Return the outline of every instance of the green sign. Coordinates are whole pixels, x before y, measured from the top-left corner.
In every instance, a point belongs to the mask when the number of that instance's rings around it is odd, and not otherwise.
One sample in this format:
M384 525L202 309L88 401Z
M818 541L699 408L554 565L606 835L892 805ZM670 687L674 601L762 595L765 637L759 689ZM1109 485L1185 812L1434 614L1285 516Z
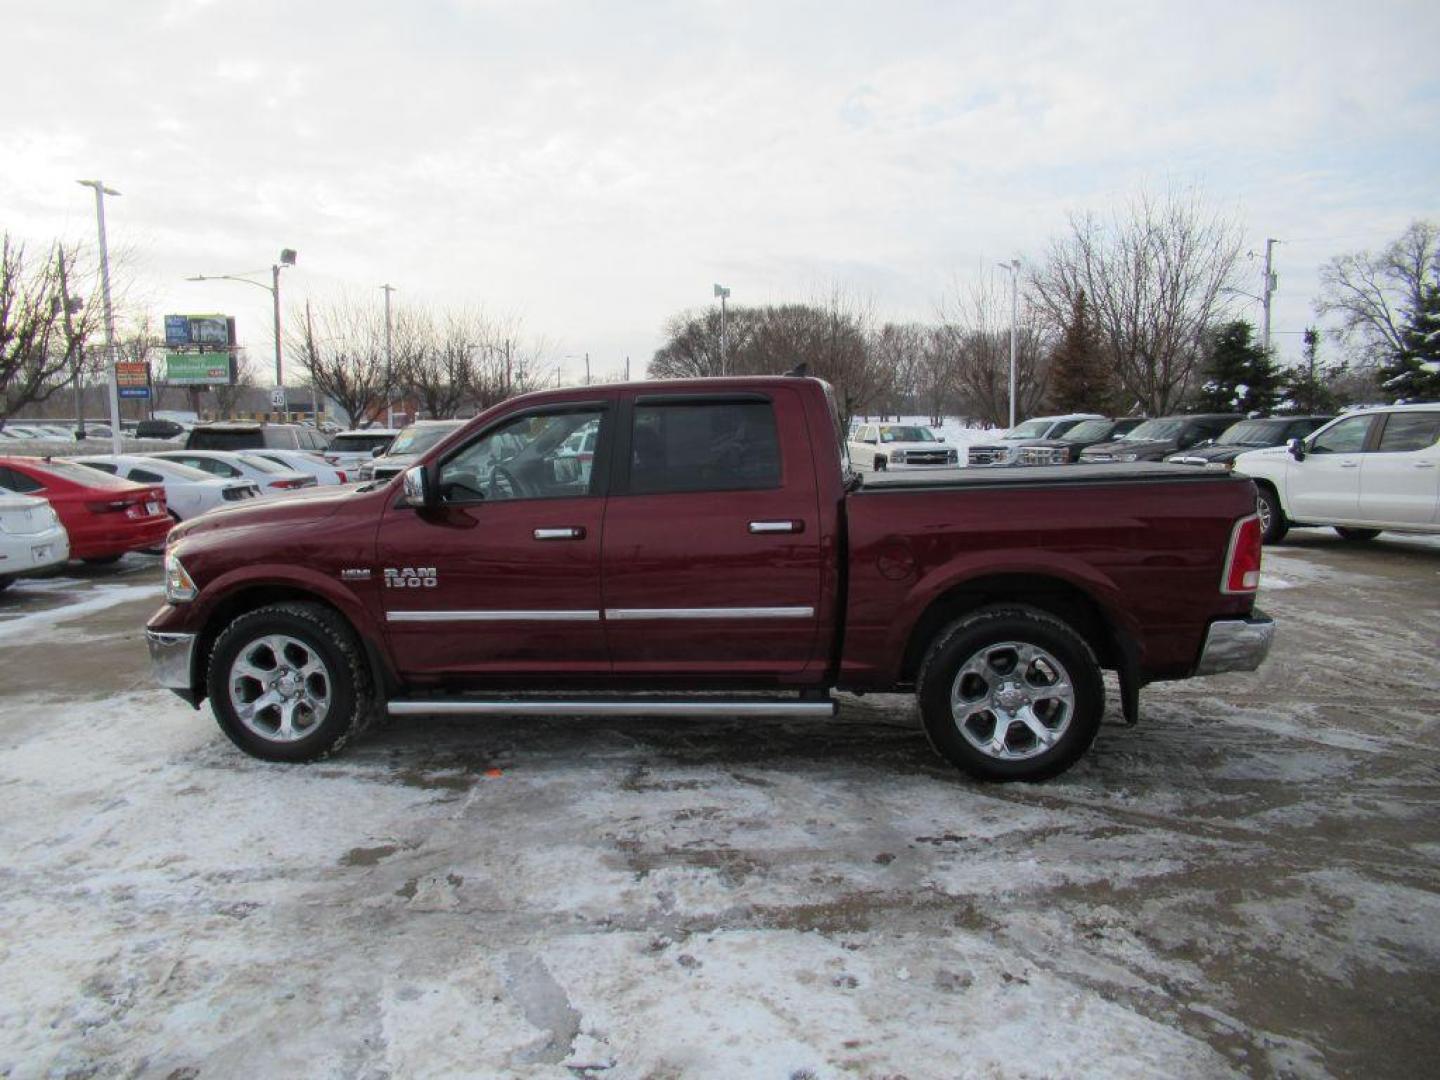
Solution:
M229 353L203 352L191 354L169 353L166 357L166 382L171 385L227 385L231 383L231 368Z

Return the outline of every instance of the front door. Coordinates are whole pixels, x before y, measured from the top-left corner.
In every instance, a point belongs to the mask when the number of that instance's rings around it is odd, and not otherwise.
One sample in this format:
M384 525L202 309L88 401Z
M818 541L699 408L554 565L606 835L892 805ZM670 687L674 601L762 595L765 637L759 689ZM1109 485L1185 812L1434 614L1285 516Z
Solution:
M1367 437L1373 418L1367 415L1358 415L1338 421L1311 439L1304 460L1290 462L1287 473L1287 496L1290 518L1302 522L1353 521L1358 515L1360 467Z
M600 562L604 519L604 468L582 470L563 444L586 425L600 428L600 455L606 452L612 396L589 395L576 401L533 408L500 419L432 465L441 504L432 510L408 506L399 494L381 524L377 545L383 615L393 653L402 676L478 675L491 676L540 672L583 676L609 672L609 663L601 620Z
M606 633L616 675L781 679L805 670L820 650L821 543L816 486L802 403L792 390L777 388L763 393L642 395L634 399L617 441L616 483L608 501L604 545L604 604Z
M1388 413L1374 451L1365 455L1361 470L1359 519L1401 525L1423 525L1435 522L1440 501L1440 424L1440 410Z

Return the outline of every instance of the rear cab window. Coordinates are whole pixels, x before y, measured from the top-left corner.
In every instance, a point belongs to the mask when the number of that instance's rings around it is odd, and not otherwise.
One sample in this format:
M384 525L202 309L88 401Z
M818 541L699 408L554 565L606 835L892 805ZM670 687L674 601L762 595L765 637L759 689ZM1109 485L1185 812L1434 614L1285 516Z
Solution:
M630 442L629 492L633 494L659 494L688 492L778 489L782 479L781 456L773 404L766 398L739 396L733 399L650 402L641 397L634 406Z

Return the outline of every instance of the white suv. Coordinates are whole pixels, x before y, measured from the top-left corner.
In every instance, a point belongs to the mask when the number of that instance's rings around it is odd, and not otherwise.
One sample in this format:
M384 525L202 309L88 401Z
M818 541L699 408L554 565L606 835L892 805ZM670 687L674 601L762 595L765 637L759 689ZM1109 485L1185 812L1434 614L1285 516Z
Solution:
M1440 534L1440 403L1368 409L1341 416L1303 439L1292 439L1288 445L1239 454L1234 470L1255 480L1265 542L1277 543L1291 526L1333 526L1342 538L1359 541L1372 539L1382 530Z

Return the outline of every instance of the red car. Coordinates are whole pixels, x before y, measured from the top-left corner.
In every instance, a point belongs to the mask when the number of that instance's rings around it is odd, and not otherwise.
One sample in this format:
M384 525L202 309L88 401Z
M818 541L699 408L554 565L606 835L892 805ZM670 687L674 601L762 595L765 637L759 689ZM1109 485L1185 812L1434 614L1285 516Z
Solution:
M114 562L126 552L161 547L174 521L167 512L163 486L132 483L68 461L34 457L0 456L0 488L47 498L69 533L71 556L92 563Z

